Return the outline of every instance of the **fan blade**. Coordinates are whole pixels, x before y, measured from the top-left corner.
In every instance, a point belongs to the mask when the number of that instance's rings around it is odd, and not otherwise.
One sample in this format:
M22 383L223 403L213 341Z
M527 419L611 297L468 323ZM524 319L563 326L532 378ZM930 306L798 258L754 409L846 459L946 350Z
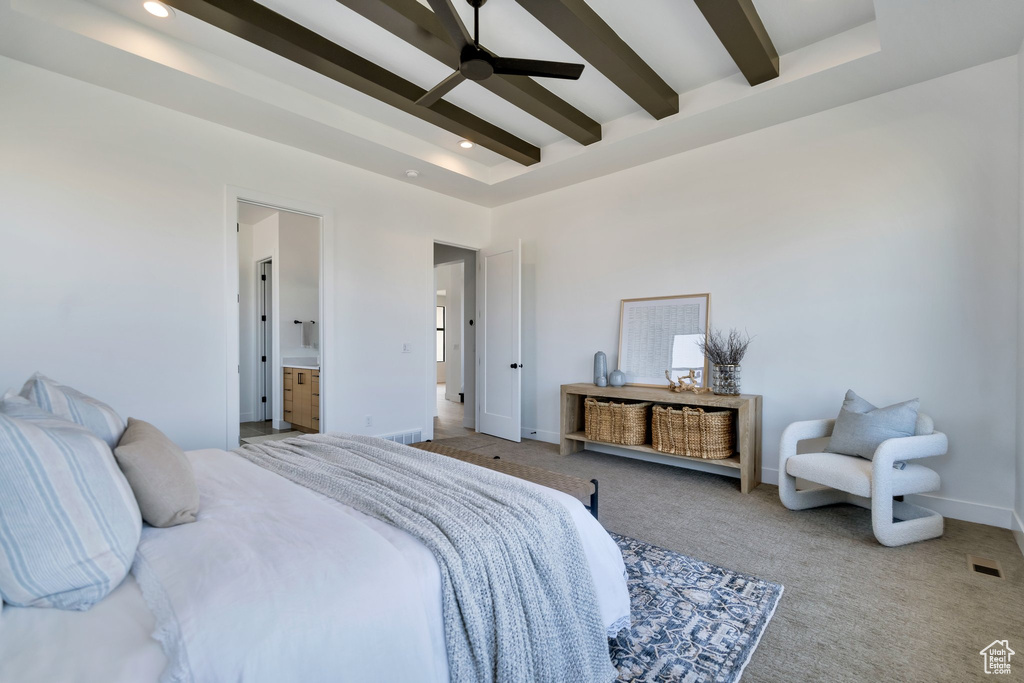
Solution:
M454 45L459 49L473 42L472 37L461 20L450 0L427 0L431 8L452 40Z
M460 71L455 71L451 75L420 97L416 102L417 105L428 107L432 105L462 82L465 78Z
M537 60L506 58L497 57L494 61L494 74L558 78L575 80L580 78L585 65L568 63Z

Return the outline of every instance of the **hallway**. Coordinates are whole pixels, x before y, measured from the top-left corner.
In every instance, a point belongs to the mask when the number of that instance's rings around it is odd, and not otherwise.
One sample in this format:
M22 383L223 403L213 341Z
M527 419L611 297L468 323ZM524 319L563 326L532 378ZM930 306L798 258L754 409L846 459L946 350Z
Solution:
M475 434L474 430L463 427L464 412L467 407L466 404L445 400L446 383L438 383L436 399L438 416L434 418L434 440L442 439Z

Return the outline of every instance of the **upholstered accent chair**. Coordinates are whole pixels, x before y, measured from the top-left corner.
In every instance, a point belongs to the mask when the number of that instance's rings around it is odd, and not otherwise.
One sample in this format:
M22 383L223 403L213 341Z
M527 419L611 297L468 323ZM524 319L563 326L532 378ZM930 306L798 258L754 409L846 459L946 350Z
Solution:
M876 450L872 459L827 452L797 454L798 441L831 437L835 419L794 422L784 430L780 443L779 492L782 503L791 510L801 510L841 502L851 503L871 510L873 531L878 541L887 546L897 546L942 536L944 518L936 512L906 502L894 501L893 497L938 490L941 478L933 469L909 461L947 453L947 435L935 431L932 419L923 413L918 415L914 436L894 438L883 441ZM797 478L822 485L802 490L797 490ZM898 462L906 462L904 469L896 469L892 466Z

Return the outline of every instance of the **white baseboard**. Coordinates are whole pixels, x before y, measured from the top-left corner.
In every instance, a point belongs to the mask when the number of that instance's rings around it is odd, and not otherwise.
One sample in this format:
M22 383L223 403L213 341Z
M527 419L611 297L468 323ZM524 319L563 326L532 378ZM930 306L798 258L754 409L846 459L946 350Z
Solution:
M1024 525L1013 510L974 502L953 499L927 494L908 496L908 501L940 513L945 517L1013 530L1018 543L1024 553ZM661 456L620 449L610 446L596 446L590 443L587 448L594 451L676 466L738 477L738 472L734 469L708 463L687 462L683 463L668 456ZM522 437L556 444L560 442L560 435L556 432L523 428ZM778 486L778 469L762 467L762 483Z
M985 504L942 497L930 494L907 495L907 501L920 506L940 513L945 517L1007 529L1011 528L1011 518L1013 511L1007 508L1002 508Z
M242 423L247 422L251 422L256 421L253 413L249 412L250 413L244 413L240 414L239 421Z
M930 494L920 494L907 497L908 501L931 510L938 512L945 517L1003 528L1010 528L1012 510L984 504L942 497ZM778 485L778 469L762 468L762 482L767 484Z
M559 444L560 442L560 433L551 431L540 430L524 427L521 431L522 438L541 441L546 443Z
M1012 531L1019 548L1024 555L1024 522L1018 512L1014 511L1012 516L1013 520Z

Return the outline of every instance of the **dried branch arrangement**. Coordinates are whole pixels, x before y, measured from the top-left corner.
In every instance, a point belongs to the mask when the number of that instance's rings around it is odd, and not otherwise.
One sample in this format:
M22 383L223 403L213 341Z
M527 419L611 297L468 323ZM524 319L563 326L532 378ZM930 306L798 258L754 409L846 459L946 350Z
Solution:
M720 330L711 330L706 339L701 339L696 342L698 346L707 359L714 365L740 365L743 358L753 338L749 334L740 332L734 328L725 334Z

